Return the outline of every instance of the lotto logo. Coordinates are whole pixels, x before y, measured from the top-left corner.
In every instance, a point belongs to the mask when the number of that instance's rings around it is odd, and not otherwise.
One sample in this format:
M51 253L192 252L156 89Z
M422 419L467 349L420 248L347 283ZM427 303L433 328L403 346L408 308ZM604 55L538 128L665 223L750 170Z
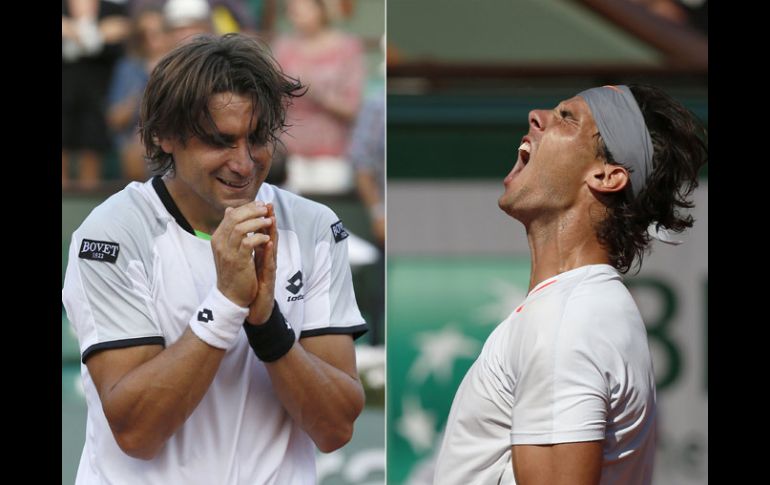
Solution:
M303 286L302 275L301 271L298 271L288 280L289 284L286 288L290 292L295 295L300 291Z
M212 310L205 308L198 312L197 319L200 322L207 323L212 320L213 320L213 314Z

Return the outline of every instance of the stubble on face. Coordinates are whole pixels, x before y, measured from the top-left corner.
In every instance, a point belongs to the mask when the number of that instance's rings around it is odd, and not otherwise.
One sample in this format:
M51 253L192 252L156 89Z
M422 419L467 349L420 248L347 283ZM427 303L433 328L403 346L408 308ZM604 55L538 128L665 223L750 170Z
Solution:
M498 205L506 213L526 225L534 219L564 212L574 205L582 188L585 169L595 160L595 133L597 129L589 108L582 98L574 97L560 103L554 110L537 110L532 112L530 118L530 129L526 138L531 146L532 152L527 154L528 163L521 169L516 168L511 172L517 175L506 184L506 191L498 198ZM516 164L522 164L522 155L520 151Z

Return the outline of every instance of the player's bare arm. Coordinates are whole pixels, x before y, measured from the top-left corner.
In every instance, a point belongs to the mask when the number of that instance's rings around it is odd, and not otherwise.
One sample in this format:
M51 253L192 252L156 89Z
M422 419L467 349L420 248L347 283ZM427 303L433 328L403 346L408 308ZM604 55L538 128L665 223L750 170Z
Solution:
M362 411L365 399L363 388L358 377L353 339L350 335L325 335L300 339L284 356L273 362L264 362L279 399L292 417L308 434L322 452L331 452L345 445L352 437L354 421ZM272 206L268 206L273 222L267 229L271 241L256 251L256 265L259 291L250 308L249 322L265 322L273 311L278 239L278 234Z
M519 445L511 447L512 462L517 485L597 485L600 481L602 465L602 441L591 441L590 442L568 443L549 445Z
M352 437L354 421L362 411L365 400L364 391L358 377L353 340L350 335L325 335L300 339L286 355L274 362L265 364L279 398L293 419L297 421L322 452L331 452L345 445Z
M179 429L198 405L211 384L224 355L224 350L207 344L188 328L177 342L165 349L158 345L141 346L101 351L94 354L86 362L100 397L105 415L118 444L125 453L135 458L152 459L160 450L169 437ZM249 203L235 209L227 208L223 221L212 236L212 241L219 291L234 303L244 307L257 292L257 284L251 255L253 250L268 241L268 236L262 233L246 234L263 230L274 222L266 217L267 211L263 203Z

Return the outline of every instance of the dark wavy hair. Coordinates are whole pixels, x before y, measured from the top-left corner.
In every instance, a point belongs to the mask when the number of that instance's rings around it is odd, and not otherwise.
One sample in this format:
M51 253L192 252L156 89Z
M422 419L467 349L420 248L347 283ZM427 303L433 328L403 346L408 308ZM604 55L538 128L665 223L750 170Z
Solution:
M611 264L622 273L627 273L635 262L639 271L644 255L648 251L651 238L647 231L651 222L678 233L692 226L694 221L690 214L682 214L679 210L693 208L693 203L689 197L698 184L699 169L708 162L707 131L695 115L663 91L653 86L639 85L628 85L642 112L652 141L654 151L652 172L648 176L645 186L635 198L629 185L622 192L601 198L606 207L607 215L598 225L597 232L600 242L608 251ZM600 136L597 153L608 163L624 166L615 161Z
M278 137L288 127L285 122L286 110L293 98L303 95L306 90L299 81L284 74L264 44L251 37L233 33L222 36L203 35L178 46L164 57L153 70L145 90L141 106L139 132L146 151L146 159L153 174L162 174L174 169L173 157L160 148L160 139L177 138L184 144L191 137L223 143L208 107L213 95L230 92L251 98L254 117L258 120L253 136L258 144L280 143Z

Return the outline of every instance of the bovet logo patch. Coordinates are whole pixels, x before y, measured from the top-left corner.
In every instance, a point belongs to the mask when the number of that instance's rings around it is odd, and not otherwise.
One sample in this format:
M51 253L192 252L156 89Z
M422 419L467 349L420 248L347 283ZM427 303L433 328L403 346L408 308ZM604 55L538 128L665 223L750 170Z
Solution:
M331 225L331 229L335 240L337 243L343 240L349 236L342 223L341 220Z
M120 249L118 243L102 241L97 241L84 239L81 244L78 258L112 263L116 262Z

